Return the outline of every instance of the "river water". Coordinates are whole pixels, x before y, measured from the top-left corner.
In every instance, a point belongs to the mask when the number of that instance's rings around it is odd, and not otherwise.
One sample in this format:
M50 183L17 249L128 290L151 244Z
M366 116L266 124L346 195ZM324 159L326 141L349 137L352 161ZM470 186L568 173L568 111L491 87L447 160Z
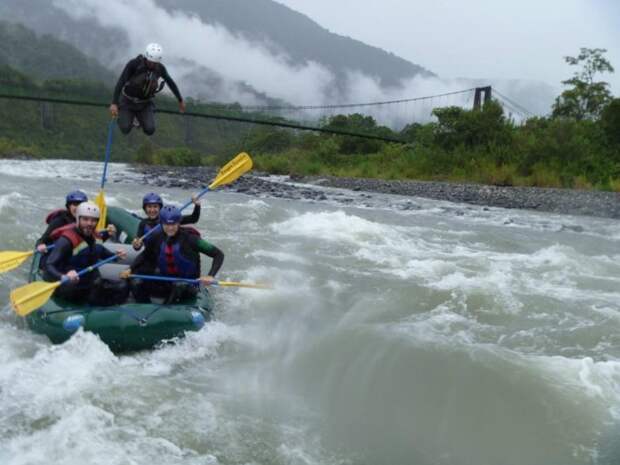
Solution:
M93 334L81 332L59 347L28 331L7 305L9 290L24 283L28 266L0 275L0 464L268 464L555 465L620 463L620 232L618 221L456 205L436 201L383 196L371 207L346 206L333 202L302 202L214 192L205 196L199 229L227 255L220 279L268 281L276 285L274 291L215 289L216 320L172 347L117 357ZM45 213L62 205L65 192L80 187L93 197L97 193L101 164L61 161L29 162L2 160L0 164L0 250L29 250L42 230ZM131 177L126 166L114 164L106 190L107 203L138 211L146 186L113 180L121 174ZM185 202L189 191L161 189L166 200ZM401 210L392 206L404 201L415 204L416 209Z

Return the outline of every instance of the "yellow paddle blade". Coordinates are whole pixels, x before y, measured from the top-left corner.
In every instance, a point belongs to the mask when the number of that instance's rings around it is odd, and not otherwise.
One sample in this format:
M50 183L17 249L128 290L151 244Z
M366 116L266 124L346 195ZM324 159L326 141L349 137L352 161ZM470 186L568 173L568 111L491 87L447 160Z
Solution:
M94 200L94 203L99 207L100 211L100 217L96 227L97 230L101 230L105 229L106 225L107 206L105 202L105 197L102 189Z
M40 281L33 282L11 291L10 296L11 303L16 313L21 316L25 316L36 310L47 302L52 295L54 291L61 283L61 281L51 283Z
M0 253L0 273L6 272L18 267L29 257L33 255L34 251L27 252L11 251L4 251Z
M226 281L218 281L218 285L222 287L239 287L243 288L266 289L273 289L273 286L271 284L257 283L246 283Z
M209 185L209 189L213 189L218 186L228 184L236 180L242 175L252 169L253 163L248 153L242 152L220 169L217 176L213 182Z

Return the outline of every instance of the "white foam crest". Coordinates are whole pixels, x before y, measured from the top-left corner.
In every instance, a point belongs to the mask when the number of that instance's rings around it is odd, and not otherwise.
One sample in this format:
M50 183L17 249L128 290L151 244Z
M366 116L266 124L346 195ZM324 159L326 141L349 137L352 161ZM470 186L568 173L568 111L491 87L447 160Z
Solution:
M242 279L252 282L268 282L273 285L273 289L262 290L229 288L225 290L218 290L216 297L219 305L226 309L226 320L243 325L243 343L251 346L254 353L263 353L270 351L283 354L284 359L293 357L297 350L305 345L309 328L318 323L318 319L324 307L314 279L299 271L261 266L249 268Z
M577 216L558 213L508 209L489 207L482 207L476 208L469 205L463 207L464 214L455 218L471 224L490 225L502 228L558 233L567 236L592 237L600 238L606 241L620 241L620 234L615 226L611 224L609 219L584 216Z
M312 278L297 270L287 270L280 267L273 267L261 265L250 267L245 270L240 278L233 277L229 280L245 282L270 284L273 289L228 288L214 289L219 298L228 300L233 307L239 309L252 309L259 305L265 307L272 305L276 308L282 308L282 302L293 302L301 297L312 295L315 291Z
M538 276L543 276L549 281L558 281L566 280L571 281L579 277L605 280L614 279L611 275L620 270L617 263L610 260L608 256L589 256L578 252L572 247L558 244L554 244L531 253L512 254L500 253L491 255L490 258L495 261L509 262L515 264L515 268L521 275Z
M280 262L284 262L302 264L307 264L310 262L303 258L298 255L293 254L284 252L279 252L263 250L253 251L249 256L251 257L258 258L267 258L275 260Z
M434 245L421 238L430 229L414 226L398 226L376 222L339 210L332 212L308 212L291 218L280 223L272 224L271 228L279 235L315 239L320 238L322 242L328 243L330 247L343 245L348 246L349 250L340 247L329 252L332 256L341 256L346 259L351 256L383 266L378 272L385 272L385 265L393 269L400 269L408 259L418 255L422 249L428 251L440 248L440 244Z
M445 260L431 259L412 259L407 261L403 266L390 270L391 273L403 279L419 278L425 280L434 281L447 274L455 272L457 268L456 263L451 263Z
M348 285L350 284L346 284L339 281L331 280L327 280L325 284L325 287L335 293L339 293L348 289L352 286Z
M0 160L0 174L16 177L29 178L52 178L73 179L81 181L88 180L93 181L101 179L102 171L102 162L88 161L56 160ZM117 170L125 175L129 172L127 164L111 163L108 166L108 172L112 173Z
M271 209L271 206L266 202L260 199L251 198L246 202L237 204L233 204L236 205L241 206L255 210L258 209L264 210L265 209Z
M568 358L560 356L523 356L525 361L540 370L543 375L551 380L561 391L566 391L570 394L577 394L601 404L616 420L620 420L620 361L594 361L591 357L577 358Z
M476 269L466 269L456 266L456 270L447 263L431 263L430 274L424 274L421 270L413 275L425 280L425 285L430 288L443 291L457 291L467 295L476 294L486 294L491 296L503 311L513 313L520 311L524 306L515 295L515 291L519 289L518 278L515 274L512 266L509 262L502 263L490 262L486 268ZM447 270L447 274L439 274Z
M438 244L418 241L414 250L415 258L404 260L407 256L405 251L401 251L398 256L392 256L382 262L393 266L383 271L405 279L417 278L431 288L441 290L457 290L467 293L480 293L493 294L496 300L512 311L518 311L522 306L516 294L554 296L562 300L570 299L590 301L594 291L596 297L610 302L620 297L618 293L577 286L577 280L586 278L596 282L609 283L610 264L608 260L584 256L576 252L572 247L555 244L530 253L509 253L491 250L483 244L473 246ZM379 249L371 251L359 250L358 255L381 256L377 253Z
M60 464L70 464L85 463L94 464L119 463L123 453L121 448L112 448L112 444L102 439L102 433L109 433L113 427L114 421L113 415L99 408L87 405L79 406L67 411L67 415L60 419L49 428L26 435L21 435L11 440L5 446L5 462L14 465L41 464L49 463Z
M95 334L79 331L71 339L62 345L44 346L30 359L19 359L4 365L0 373L0 412L6 408L19 409L20 413L34 419L57 412L62 412L72 403L77 402L84 393L97 388L103 380L108 382L111 377L110 372L119 361Z
M620 361L613 360L605 361L594 361L591 357L571 358L554 355L533 355L523 354L496 344L481 342L481 335L494 332L494 328L480 323L451 311L447 304L442 304L432 311L419 315L415 315L401 322L378 326L385 334L403 336L408 343L425 348L437 346L442 350L457 351L465 351L482 363L495 363L499 359L510 365L517 366L526 371L539 377L559 391L566 393L567 397L577 402L579 398L587 402L592 402L620 421Z
M148 376L163 376L168 375L177 367L186 363L199 360L215 358L219 349L224 343L229 341L242 342L243 338L240 328L235 326L230 326L218 321L210 321L199 332L187 331L184 338L177 339L174 344L166 345L152 352L143 352L131 357L124 357L121 361L122 366L134 369L138 368L142 373Z
M595 305L591 306L592 311L601 315L609 319L614 320L617 322L620 322L620 307L603 306Z
M380 327L385 333L405 336L412 344L424 346L439 346L453 350L462 350L463 346L472 346L479 342L476 336L484 331L492 331L492 327L481 324L470 318L454 312L452 304L444 303L429 312L414 315L398 322L386 324Z
M11 206L15 206L17 201L21 201L24 197L23 195L17 192L12 192L8 194L0 195L0 213L7 207Z
M391 228L385 225L367 220L358 216L348 214L341 210L333 212L307 212L271 226L273 231L284 236L319 237L325 240L356 244L366 241L372 241L384 238L386 234L390 234Z
M82 405L67 411L65 415L48 428L10 439L0 454L3 463L14 465L36 465L40 464L77 465L85 464L100 465L149 465L159 463L178 465L218 464L217 458L210 454L200 455L193 450L183 449L170 440L157 436L151 436L138 425L123 426L117 417L104 409L90 405Z
M39 350L44 346L49 345L46 338L31 333L27 333L10 324L4 323L5 315L0 315L0 343L0 367L7 367L12 363L18 363L23 358L30 358ZM15 318L8 304L6 309L2 309L2 313L6 312L6 320L11 321ZM0 379L2 379L2 370L0 370ZM0 277L0 282L4 281Z

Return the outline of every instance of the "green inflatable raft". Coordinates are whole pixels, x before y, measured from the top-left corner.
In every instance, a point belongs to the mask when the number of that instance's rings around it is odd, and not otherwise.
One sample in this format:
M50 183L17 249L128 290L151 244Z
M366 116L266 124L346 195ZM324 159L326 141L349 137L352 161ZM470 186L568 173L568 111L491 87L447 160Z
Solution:
M167 305L154 303L148 304L140 304L129 301L123 305L106 307L80 306L52 297L43 307L25 317L29 328L35 332L46 335L54 343L62 343L69 339L80 327L97 335L116 353L151 349L161 344L183 336L186 331L198 331L211 319L213 303L207 290L203 289L196 299L181 304ZM108 279L117 279L119 273L137 256L129 244L135 236L140 219L123 209L108 206L107 217L108 223L116 225L121 243L108 244L112 251L120 247L125 247L129 256L124 262L104 265L100 268L101 275ZM30 281L42 280L38 271L39 257L36 253L31 266Z

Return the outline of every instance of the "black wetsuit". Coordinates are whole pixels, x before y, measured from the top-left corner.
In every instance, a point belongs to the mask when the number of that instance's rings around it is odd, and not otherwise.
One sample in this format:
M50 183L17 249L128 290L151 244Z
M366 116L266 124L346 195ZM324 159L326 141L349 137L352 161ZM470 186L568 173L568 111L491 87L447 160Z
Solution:
M142 274L172 276L177 276L192 279L200 277L200 252L213 259L208 276L215 276L223 264L224 258L223 252L215 246L193 234L181 229L174 237L168 237L161 230L153 234L153 239L147 243L144 251L138 255L131 266L131 273ZM132 291L137 302L150 302L150 296L164 297L167 303L177 303L196 297L198 286L183 282L171 283L156 281L144 281L140 279L132 279ZM175 256L181 258L181 262L176 260L172 265L177 269L174 273L162 268L166 265L163 261L165 247L176 248Z
M155 131L155 125L154 112L155 106L152 100L160 88L159 80L163 79L180 103L183 100L178 87L168 73L164 65L157 62L153 68L148 68L144 55L140 55L127 63L116 85L113 96L112 103L119 106L119 112L118 123L119 127L124 134L128 134L132 129L134 117L137 118L145 134L152 135Z

